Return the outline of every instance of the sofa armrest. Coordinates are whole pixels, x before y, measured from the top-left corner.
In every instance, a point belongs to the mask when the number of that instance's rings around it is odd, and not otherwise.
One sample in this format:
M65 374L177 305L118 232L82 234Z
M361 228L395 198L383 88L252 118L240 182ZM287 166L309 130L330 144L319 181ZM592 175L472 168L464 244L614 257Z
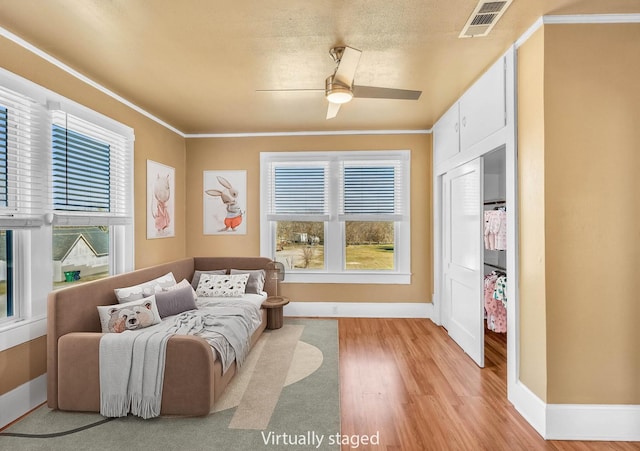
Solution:
M214 398L214 355L210 346L203 338L193 336L174 335L167 342L161 413L177 415L187 414L192 415L207 415L213 406ZM58 341L58 408L62 410L100 412L99 344L103 333L83 332L64 334Z

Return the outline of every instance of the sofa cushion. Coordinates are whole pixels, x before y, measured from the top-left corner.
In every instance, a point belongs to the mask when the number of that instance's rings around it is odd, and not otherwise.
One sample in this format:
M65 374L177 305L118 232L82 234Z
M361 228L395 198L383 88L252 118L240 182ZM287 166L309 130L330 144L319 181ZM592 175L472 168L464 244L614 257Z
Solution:
M222 275L202 274L196 292L197 296L210 297L241 297L245 292L246 285L250 274L228 275Z
M103 306L97 306L103 333L119 333L128 330L138 330L159 323L161 320L157 307L155 296L150 297L126 303Z
M261 269L255 270L245 270L231 269L230 272L231 275L244 274L249 274L249 278L246 285L245 292L255 294L261 294L263 291L265 280L265 270Z
M176 285L176 281L172 272L170 272L162 276L157 278L143 283L127 287L115 289L114 291L119 303L124 303L145 298L165 289Z

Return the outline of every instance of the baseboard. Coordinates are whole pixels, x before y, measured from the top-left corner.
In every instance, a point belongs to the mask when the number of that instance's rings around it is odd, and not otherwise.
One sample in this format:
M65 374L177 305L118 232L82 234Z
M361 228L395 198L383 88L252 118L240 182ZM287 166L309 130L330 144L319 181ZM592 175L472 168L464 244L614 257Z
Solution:
M549 404L546 408L546 439L555 440L640 441L640 405L621 405Z
M542 400L520 381L508 385L508 399L524 419L544 438L546 437L546 405Z
M331 302L292 302L284 307L284 315L296 317L359 317L382 318L432 318L433 314L433 304L429 303L353 303Z
M508 399L528 423L546 440L614 441L640 441L640 405L549 404L545 403L527 387L519 381L509 386Z
M47 400L47 382L46 373L0 396L0 406L3 406L0 410L0 428L4 427L22 416Z

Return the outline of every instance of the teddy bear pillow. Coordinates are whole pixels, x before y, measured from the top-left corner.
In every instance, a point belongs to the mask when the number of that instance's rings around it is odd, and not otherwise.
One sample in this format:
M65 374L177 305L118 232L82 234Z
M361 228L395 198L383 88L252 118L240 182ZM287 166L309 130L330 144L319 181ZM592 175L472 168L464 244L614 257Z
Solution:
M144 299L116 305L98 306L98 310L103 333L119 333L128 330L137 330L162 322L157 308L155 296L151 296Z

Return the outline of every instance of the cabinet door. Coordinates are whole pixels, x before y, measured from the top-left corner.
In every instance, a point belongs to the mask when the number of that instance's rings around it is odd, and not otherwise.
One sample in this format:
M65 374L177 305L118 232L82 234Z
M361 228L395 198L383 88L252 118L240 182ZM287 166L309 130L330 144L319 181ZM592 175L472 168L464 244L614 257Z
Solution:
M505 60L500 58L460 99L460 150L465 150L506 126Z
M457 102L437 121L433 128L434 152L434 159L436 165L458 154L460 148L459 141L459 106Z

